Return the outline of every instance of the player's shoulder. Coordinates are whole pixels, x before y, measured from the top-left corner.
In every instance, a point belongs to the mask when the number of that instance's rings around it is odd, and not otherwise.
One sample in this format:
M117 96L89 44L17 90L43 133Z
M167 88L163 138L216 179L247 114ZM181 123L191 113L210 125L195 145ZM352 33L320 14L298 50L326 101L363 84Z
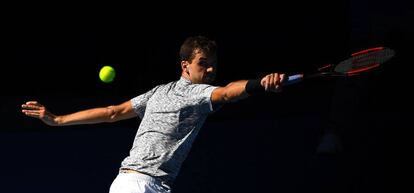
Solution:
M155 91L169 90L176 85L178 81L171 81L169 82L161 83L157 85L152 88L152 91L157 92Z
M191 84L193 85L189 85L189 89L191 92L198 93L212 92L213 90L217 88L217 86L215 86L208 84Z

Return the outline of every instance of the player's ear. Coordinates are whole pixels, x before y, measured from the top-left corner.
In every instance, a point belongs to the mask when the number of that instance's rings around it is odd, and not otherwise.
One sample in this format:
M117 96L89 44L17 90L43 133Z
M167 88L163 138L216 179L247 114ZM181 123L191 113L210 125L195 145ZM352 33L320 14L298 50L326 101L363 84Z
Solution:
M181 68L184 72L186 70L188 63L186 61L182 60L181 63Z
M184 60L182 62L181 60L181 65L182 71L187 72L185 73L189 73L189 69L188 71L189 66L189 62Z

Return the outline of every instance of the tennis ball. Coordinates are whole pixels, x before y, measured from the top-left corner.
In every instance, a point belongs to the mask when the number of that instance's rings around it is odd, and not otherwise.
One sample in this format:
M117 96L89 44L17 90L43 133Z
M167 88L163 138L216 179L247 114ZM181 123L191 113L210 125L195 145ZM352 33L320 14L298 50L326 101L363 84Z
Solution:
M99 73L99 77L102 82L109 83L113 81L115 77L116 73L113 67L109 66L105 66L103 67L102 67Z

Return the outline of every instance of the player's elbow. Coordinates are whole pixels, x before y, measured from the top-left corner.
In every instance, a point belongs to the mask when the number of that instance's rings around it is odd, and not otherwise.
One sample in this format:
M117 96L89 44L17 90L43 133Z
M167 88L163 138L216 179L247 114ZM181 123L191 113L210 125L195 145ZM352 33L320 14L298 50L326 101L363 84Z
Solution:
M213 102L222 103L226 103L235 102L242 98L241 97L240 94L239 94L235 92L228 86L224 87L223 87L216 89L217 90L213 91L212 100Z
M236 102L240 100L241 99L242 99L241 95L238 93L236 93L229 91L225 93L223 97L223 100L228 103L232 102Z
M236 102L240 99L237 95L234 95L236 94L230 91L232 90L226 90L226 92L223 92L221 96L221 100L223 103L227 103Z
M231 94L230 96L229 93L223 93L223 95L221 97L221 101L225 103L231 102L232 100Z
M107 111L105 112L107 119L106 117L106 122L114 122L118 120L118 114L115 108L113 107L115 106L108 106L108 108L107 106L105 110Z
M215 89L212 94L212 102L217 103L225 103L230 101L231 99L231 98L225 87L222 87Z

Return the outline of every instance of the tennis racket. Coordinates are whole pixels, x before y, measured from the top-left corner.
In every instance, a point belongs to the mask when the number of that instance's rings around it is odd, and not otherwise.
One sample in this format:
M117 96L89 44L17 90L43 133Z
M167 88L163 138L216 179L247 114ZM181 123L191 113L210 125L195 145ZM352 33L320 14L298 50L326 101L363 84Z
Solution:
M376 47L357 52L352 54L349 58L340 62L336 65L329 64L319 68L316 72L307 74L308 73L302 73L290 75L284 85L288 85L296 83L306 79L320 77L346 77L358 75L376 68L390 59L395 56L395 51L389 48L385 47Z

